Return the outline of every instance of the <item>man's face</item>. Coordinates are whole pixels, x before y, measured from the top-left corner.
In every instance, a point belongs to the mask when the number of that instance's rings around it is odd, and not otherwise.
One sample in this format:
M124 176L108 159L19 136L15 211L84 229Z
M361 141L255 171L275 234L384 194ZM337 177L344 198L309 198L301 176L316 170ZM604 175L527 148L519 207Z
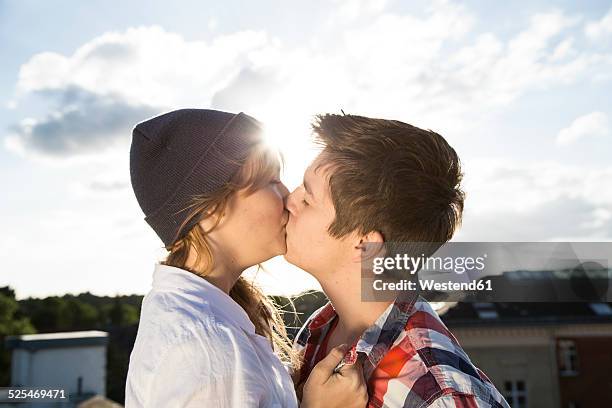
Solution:
M320 278L332 272L335 267L345 258L351 246L349 241L344 239L337 239L329 235L328 228L335 218L335 211L329 188L329 177L333 170L325 165L318 168L321 158L320 154L305 171L303 184L297 188L288 196L286 205L289 212L289 219L286 227L287 235L287 252L285 256L286 260L312 274L316 278Z

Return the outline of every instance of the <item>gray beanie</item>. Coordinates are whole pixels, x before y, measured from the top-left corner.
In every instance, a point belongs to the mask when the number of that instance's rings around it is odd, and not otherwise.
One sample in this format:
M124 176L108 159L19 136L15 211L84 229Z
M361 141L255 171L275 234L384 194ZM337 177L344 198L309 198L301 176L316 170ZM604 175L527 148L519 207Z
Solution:
M261 130L261 124L253 118L243 113L236 114L212 110L198 109L181 109L161 115L138 124L133 131L130 155L130 171L133 190L147 222L161 239L166 247L183 237L198 222L197 217L193 219L180 230L178 230L189 214L187 209L193 196L214 192L225 184L234 175L256 141L256 136Z

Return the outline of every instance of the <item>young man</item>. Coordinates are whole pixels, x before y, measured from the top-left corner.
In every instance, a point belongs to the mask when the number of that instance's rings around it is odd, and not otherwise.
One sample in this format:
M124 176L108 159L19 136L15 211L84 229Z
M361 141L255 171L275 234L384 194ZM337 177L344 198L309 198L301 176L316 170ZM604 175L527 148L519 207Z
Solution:
M344 343L352 346L345 356L344 362L362 364L369 394L368 407L508 407L507 403L483 372L477 369L426 300L409 291L390 302L363 302L361 288L361 256L365 242L447 242L461 222L464 195L460 188L462 174L457 154L440 135L397 121L342 115L327 114L318 117L313 127L317 141L323 146L322 152L306 170L303 184L289 195L287 205L290 215L287 227L287 260L310 273L319 281L330 302L310 317L296 338L296 347L304 353L297 386L304 382L313 366L334 347Z

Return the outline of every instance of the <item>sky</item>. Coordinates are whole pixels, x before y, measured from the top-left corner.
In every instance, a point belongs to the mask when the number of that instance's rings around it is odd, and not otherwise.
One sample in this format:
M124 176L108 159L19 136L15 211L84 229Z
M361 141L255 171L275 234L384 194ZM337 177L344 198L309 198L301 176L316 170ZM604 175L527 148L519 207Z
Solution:
M316 113L341 112L400 120L442 134L459 153L463 165L466 199L463 224L454 241L611 241L612 233L612 8L607 1L517 1L511 7L499 2L349 0L297 2L267 1L252 2L156 1L0 1L0 197L0 286L11 285L19 298L89 291L98 295L143 294L150 288L153 265L165 255L160 241L146 223L129 184L129 147L133 125L156 114L184 107L210 108L251 114L264 122L270 142L282 149L287 164L282 179L291 191L300 184L304 169L315 154L308 125ZM276 257L255 277L268 293L291 295L318 286L312 277Z

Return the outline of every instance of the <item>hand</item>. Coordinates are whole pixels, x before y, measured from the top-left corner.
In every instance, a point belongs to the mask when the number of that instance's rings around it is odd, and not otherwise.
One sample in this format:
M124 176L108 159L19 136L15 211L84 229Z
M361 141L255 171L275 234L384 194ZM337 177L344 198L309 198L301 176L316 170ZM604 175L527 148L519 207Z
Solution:
M349 365L344 365L338 373L334 373L334 369L342 360L348 348L345 344L331 350L329 354L316 365L311 372L304 386L301 408L317 408L321 407L330 408L361 408L365 407L368 401L368 396L362 370L362 366L360 362Z

